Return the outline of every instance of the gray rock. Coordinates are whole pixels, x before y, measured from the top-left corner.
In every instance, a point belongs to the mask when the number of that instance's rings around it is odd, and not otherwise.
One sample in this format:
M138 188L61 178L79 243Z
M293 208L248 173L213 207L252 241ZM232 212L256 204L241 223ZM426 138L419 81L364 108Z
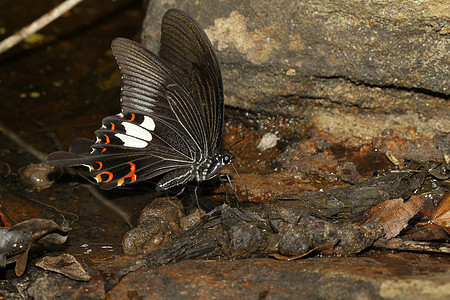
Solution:
M303 1L245 1L227 0L221 1L193 0L165 1L150 1L143 26L142 43L156 53L159 47L160 21L166 9L174 7L187 11L203 27L217 51L223 74L226 104L253 111L261 111L304 118L320 130L326 130L337 136L375 136L385 128L400 129L412 124L423 134L430 136L443 131L450 126L446 120L449 112L446 100L449 94L450 11L448 2L439 0L421 1L321 1L317 0ZM366 118L360 116L360 109L369 114ZM379 119L380 115L386 114L392 117ZM338 117L333 110L339 110Z

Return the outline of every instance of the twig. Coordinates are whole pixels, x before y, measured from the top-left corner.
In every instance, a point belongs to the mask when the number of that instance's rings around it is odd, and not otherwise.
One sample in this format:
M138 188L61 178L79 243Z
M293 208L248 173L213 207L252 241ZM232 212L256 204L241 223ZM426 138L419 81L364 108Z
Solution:
M0 122L0 132L3 132L4 134L27 152L34 156L39 160L44 162L45 160L46 162L46 154L36 149L27 143L20 137L11 130L6 127Z
M0 132L2 132L12 140L26 151L31 154L37 158L41 161L46 161L46 154L36 149L28 144L12 131L4 126L1 122L0 124ZM123 218L126 223L131 227L132 227L128 214L109 200L104 197L93 185L85 185L92 195L103 203L107 207L118 214L119 216ZM58 210L54 207L38 201L32 200L52 208L60 213L73 215L79 217L75 215L67 212L63 212ZM75 173L72 169L71 174ZM70 168L67 170L71 170Z
M79 217L77 214L66 211L59 210L59 209L54 206L50 205L32 198L22 198L25 200L31 201L40 205L47 207L47 208L56 212L62 215L64 219L64 215L66 215L73 216L77 222L78 219L79 221Z
M67 0L62 3L27 26L23 27L22 29L11 36L3 40L0 44L0 54L11 48L23 40L30 35L36 32L56 19L79 3L84 0Z
M97 187L91 184L86 184L82 185L85 186L93 196L108 208L118 214L131 228L133 227L130 221L130 218L128 214L122 209L118 206L113 203L113 202L102 195L97 188Z

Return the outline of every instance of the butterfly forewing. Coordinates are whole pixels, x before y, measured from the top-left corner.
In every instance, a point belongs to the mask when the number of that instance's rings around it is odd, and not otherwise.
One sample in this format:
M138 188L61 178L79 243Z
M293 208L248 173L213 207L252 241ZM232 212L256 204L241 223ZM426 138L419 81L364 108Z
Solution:
M209 139L212 145L219 147L221 141L223 117L223 94L222 77L219 64L211 44L205 33L191 17L184 12L177 10L170 10L163 16L161 31L161 43L159 55L163 60L168 62L169 66L175 71L179 77L191 91L194 98L201 104L202 112L207 123Z
M204 138L207 134L205 121L201 114L201 110L200 103L192 98L191 92L169 67L155 55L137 43L123 38L113 40L112 46L113 52L121 71L122 80L121 104L124 113L133 112L150 116L156 121L164 122L169 125L174 127L175 132L179 135L193 143L196 152L204 152L209 150L209 142Z

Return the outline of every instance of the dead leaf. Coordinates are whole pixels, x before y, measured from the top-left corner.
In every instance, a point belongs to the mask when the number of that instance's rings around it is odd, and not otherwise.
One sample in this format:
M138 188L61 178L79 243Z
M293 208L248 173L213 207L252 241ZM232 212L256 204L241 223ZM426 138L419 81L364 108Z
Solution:
M450 193L447 193L437 206L436 206L431 215L430 223L443 227L450 227Z
M425 226L420 226L408 231L402 238L406 240L423 241L442 241L450 239L450 235L448 231L445 230L446 228L441 227L427 223Z
M14 256L7 260L7 263L16 262L15 269L15 273L18 277L22 276L25 271L27 263L28 258L28 254L30 247L28 247L24 252L15 256Z
M8 264L16 262L15 270L16 276L21 276L25 271L27 260L29 250L34 243L41 242L46 242L52 244L62 244L66 241L68 231L70 230L65 223L61 225L56 224L54 221L45 219L30 219L17 224L10 228L0 227L0 268L4 268Z
M412 195L408 201L404 202L402 198L391 199L378 204L369 210L364 223L378 223L382 225L385 231L385 237L388 239L396 236L407 226L410 219L415 216L425 203L425 196L421 195Z
M9 228L13 226L13 225L10 219L1 209L1 204L0 206L0 219L4 226L4 227Z
M50 256L45 257L35 265L46 270L55 272L66 276L72 279L80 281L88 281L92 278L84 269L81 265L76 259L75 257L66 253L56 257L48 257Z

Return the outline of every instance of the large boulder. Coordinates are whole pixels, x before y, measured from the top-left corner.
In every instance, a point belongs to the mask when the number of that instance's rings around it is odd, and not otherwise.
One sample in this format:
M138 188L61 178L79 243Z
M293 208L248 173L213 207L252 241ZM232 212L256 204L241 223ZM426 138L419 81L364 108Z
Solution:
M443 0L413 1L400 0L392 1L346 1L288 1L189 0L167 1L156 0L149 3L143 27L142 40L144 45L156 52L159 48L160 22L165 10L175 7L187 11L205 30L216 50L223 71L226 104L253 111L262 111L305 119L317 128L345 138L355 136L368 138L379 135L386 128L398 130L410 127L427 136L448 132L450 111L448 105L450 70L450 3Z

